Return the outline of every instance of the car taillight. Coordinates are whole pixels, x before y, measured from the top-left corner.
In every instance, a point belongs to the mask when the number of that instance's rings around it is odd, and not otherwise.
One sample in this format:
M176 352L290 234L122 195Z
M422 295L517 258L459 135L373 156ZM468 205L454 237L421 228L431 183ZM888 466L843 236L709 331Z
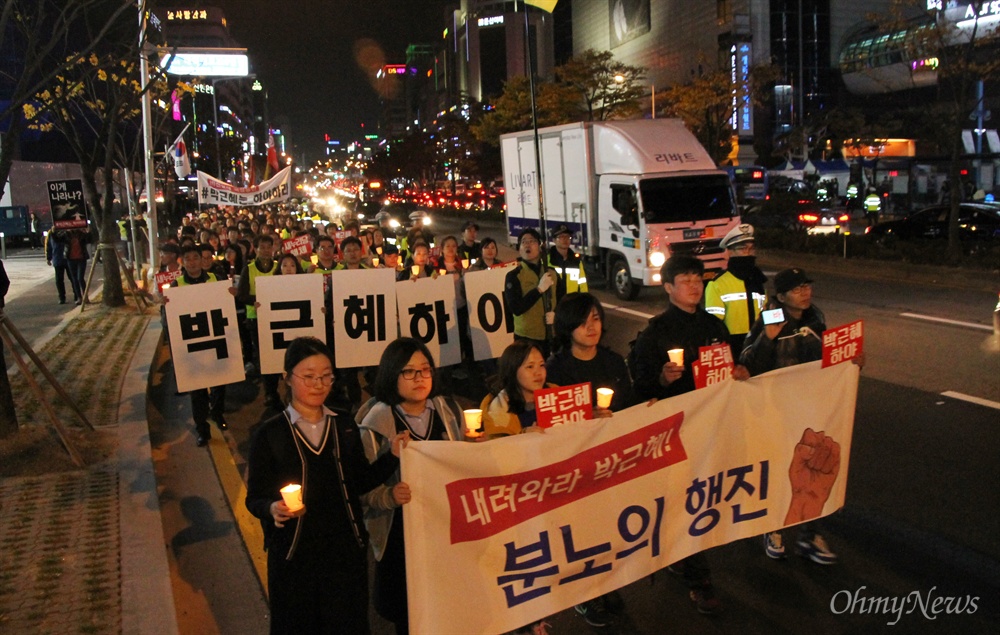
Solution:
M814 214L800 214L798 218L800 222L809 223L814 223L818 221L819 217Z
M838 222L848 222L849 220L849 215L845 213L845 214L840 215L838 218Z
M871 226L866 226L864 232L865 234L869 234L871 230Z

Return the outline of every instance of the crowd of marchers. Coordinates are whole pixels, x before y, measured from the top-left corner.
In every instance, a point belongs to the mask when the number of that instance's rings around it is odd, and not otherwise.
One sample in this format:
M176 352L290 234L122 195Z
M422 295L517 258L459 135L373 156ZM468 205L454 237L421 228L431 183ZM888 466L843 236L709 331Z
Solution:
M176 234L160 244L161 271L179 271L174 286L229 279L237 306L248 374L262 384L267 411L252 440L248 462L246 508L262 522L267 554L271 633L368 633L370 604L401 633L409 633L402 505L411 502L411 487L400 478L398 454L410 440L465 442L462 412L454 398L456 383L477 372L489 389L482 399L482 442L508 435L539 432L534 393L547 387L590 382L594 404L598 387L615 391L610 407L593 409L598 418L640 403L669 398L695 389L692 365L700 347L728 343L736 361L732 378L738 381L779 368L821 359L824 316L812 302L812 281L800 267L778 272L771 285L756 264L753 227L740 224L721 241L729 256L727 271L706 285L702 261L676 254L660 270L669 308L649 321L626 358L603 345L605 314L599 299L589 293L582 258L571 249L572 232L563 225L553 229L547 254L540 233L529 227L517 237L517 262L501 263L494 238L479 239L476 222L466 222L460 235L435 239L419 219L409 229L391 229L387 215L373 228L317 222L278 208L265 210L212 211L184 219ZM311 274L337 276L339 271L371 267L395 269L398 281L446 275L455 276L463 362L443 370L423 343L413 338L396 338L371 368L337 368L328 343L315 338L298 338L288 345L281 374L259 376L256 282L261 276ZM472 362L461 280L467 271L505 266L504 298L513 316L513 341L497 360ZM669 569L685 581L693 607L705 615L717 612L720 605L704 552L674 563ZM208 444L213 424L225 431L225 385L191 392L196 444ZM627 607L615 592L576 605L575 612L592 627L608 627ZM829 565L837 561L815 521L799 526L795 549L814 563ZM309 235L313 255L307 259L282 251L283 241ZM777 560L786 556L781 532L762 537L764 554ZM369 592L366 552L370 546L376 560L374 584ZM301 504L289 505L281 488L297 483ZM545 634L549 626L544 620L523 626L518 633ZM781 321L763 324L762 311L781 309ZM671 362L667 350L684 349L683 364ZM327 323L327 341L332 343L332 326Z

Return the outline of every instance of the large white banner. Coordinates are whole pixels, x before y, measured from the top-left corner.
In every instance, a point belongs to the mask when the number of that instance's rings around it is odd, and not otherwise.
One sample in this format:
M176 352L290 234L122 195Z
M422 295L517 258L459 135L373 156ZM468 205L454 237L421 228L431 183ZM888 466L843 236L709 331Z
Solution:
M291 167L286 167L280 171L273 177L256 186L244 188L238 187L212 177L200 171L198 173L198 195L199 205L219 205L244 207L262 205L286 201L291 195Z
M412 337L424 342L440 367L456 364L461 361L461 355L456 304L455 283L451 276L443 275L436 278L422 278L414 281L408 280L396 283L396 292L400 334L404 337Z
M555 426L540 434L526 434L479 443L413 442L402 453L402 478L412 487L413 501L404 507L410 630L415 633L499 633L511 630L640 579L693 553L832 513L844 504L859 370L850 362L826 368L816 362L783 369L743 382L731 380L649 405L642 404L615 414L613 418ZM461 593L441 593L461 579Z
M482 271L469 272L464 276L464 280L469 312L470 331L473 347L474 359L478 361L499 357L507 346L513 342L513 317L507 308L504 297L504 284L509 268L501 267Z
M296 275L261 276L256 279L256 298L260 305L257 310L258 339L262 374L273 374L282 372L285 351L292 340L298 337L310 336L326 341L323 289L323 280L320 275Z
M376 365L386 347L398 336L396 314L395 271L388 269L334 271L330 275L332 294L336 364L338 368L354 368Z
M179 393L244 381L245 377L234 297L230 292L231 285L229 280L176 287L169 287L162 292L167 300L165 312L177 387Z

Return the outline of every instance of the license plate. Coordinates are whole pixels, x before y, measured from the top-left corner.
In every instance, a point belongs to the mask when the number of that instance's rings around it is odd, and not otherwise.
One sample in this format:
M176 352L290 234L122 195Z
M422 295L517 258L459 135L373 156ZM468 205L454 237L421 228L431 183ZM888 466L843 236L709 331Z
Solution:
M691 229L687 230L683 230L683 239L695 239L700 238L704 235L705 231L704 229Z

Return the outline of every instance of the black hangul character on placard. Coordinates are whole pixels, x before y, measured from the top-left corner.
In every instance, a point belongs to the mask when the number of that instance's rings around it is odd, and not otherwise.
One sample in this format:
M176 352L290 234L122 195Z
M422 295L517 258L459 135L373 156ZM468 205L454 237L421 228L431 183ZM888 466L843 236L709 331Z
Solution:
M270 326L272 333L272 342L274 350L283 350L288 348L290 342L285 339L285 330L311 328L314 323L311 313L311 303L307 300L272 302L270 306L272 311L297 311L299 315L296 319L272 322Z
M690 536L701 536L715 527L720 519L720 512L713 507L720 502L724 476L721 471L718 474L710 476L707 481L702 479L695 479L686 492L687 496L685 504L685 508L690 515L698 514L692 522L688 530ZM702 527L698 524L705 518L709 519L708 523ZM706 507L705 511L701 511L702 507Z
M583 570L560 579L560 585L609 571L613 568L611 562L595 566L596 556L611 551L611 542L604 542L592 547L576 550L574 545L571 525L560 526L567 563L574 563L585 559Z
M759 500L766 500L768 493L769 461L765 460L760 463L760 478L758 487L747 481L745 477L753 472L753 464L727 470L727 476L734 477L733 483L724 499L727 503L735 496L738 489L743 489L751 498L757 491ZM767 508L751 512L743 513L739 502L732 506L733 524L766 516L768 512Z
M408 310L411 316L410 331L411 336L421 341L425 344L434 340L436 334L440 344L447 344L448 340L447 333L447 324L451 319L446 310L444 300L437 300L432 304L420 303L413 306Z
M624 509L621 513L618 520L618 532L626 542L637 544L614 554L616 559L622 559L649 545L651 549L651 555L656 558L660 553L660 533L665 506L665 497L657 497L654 501L656 505L656 515L655 520L651 518L650 512L644 507L639 505L632 505ZM633 532L629 525L632 516L639 517L639 527ZM652 531L649 538L644 539L639 542L651 525Z
M551 592L551 586L535 586L536 581L540 578L557 575L559 571L558 565L544 566L552 563L552 558L548 531L542 531L539 535L539 541L522 547L517 547L514 542L504 544L506 553L504 572L519 572L497 577L497 583L503 588L508 609ZM516 593L515 583L519 583L525 591L520 594ZM545 567L532 571L528 571L537 567ZM535 553L539 555L532 557L527 557Z
M513 333L514 326L513 317L502 295L486 293L480 297L476 309L480 325L487 333L493 333L497 331L505 324L507 333Z
M221 309L214 309L209 312L200 312L193 314L179 316L181 335L183 341L198 340L205 338L214 338L209 340L200 342L191 342L186 345L189 353L213 349L216 350L217 359L228 359L228 349L225 337L225 329L228 325L228 320L224 317Z
M344 300L344 305L346 309L345 318L345 332L352 339L357 339L367 332L367 342L384 341L386 337L385 297L381 295L374 295L358 296L352 295Z

